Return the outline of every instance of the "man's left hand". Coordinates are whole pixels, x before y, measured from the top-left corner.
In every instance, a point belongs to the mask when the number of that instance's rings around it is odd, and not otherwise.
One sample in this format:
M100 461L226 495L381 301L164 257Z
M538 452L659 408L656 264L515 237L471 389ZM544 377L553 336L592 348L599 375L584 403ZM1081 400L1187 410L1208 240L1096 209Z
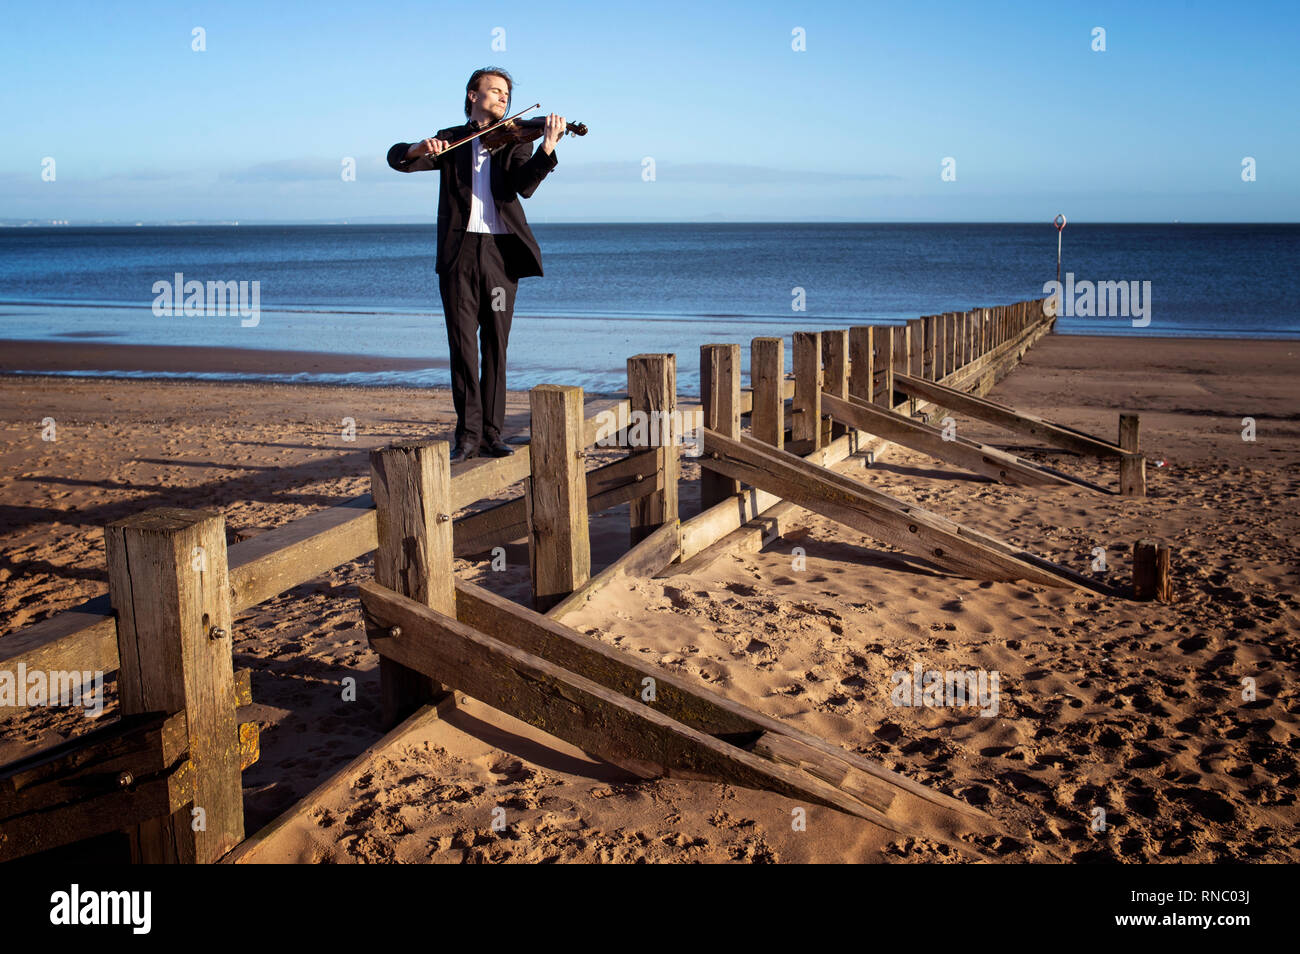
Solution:
M542 149L550 155L553 151L555 146L566 131L566 123L564 117L551 112L546 119L545 136Z

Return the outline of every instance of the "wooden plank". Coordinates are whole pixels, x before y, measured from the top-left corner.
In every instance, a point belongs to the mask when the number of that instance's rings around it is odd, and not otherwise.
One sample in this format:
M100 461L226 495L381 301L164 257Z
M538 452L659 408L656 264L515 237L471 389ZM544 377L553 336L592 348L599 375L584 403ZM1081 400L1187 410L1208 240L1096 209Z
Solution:
M738 438L741 430L741 361L739 344L707 344L701 346L700 359L702 418L703 425L719 432ZM740 492L740 483L702 467L700 490L701 508L706 509Z
M630 541L633 546L665 524L678 519L678 487L680 472L680 450L681 424L677 408L675 354L643 354L627 358L628 391L633 414L645 415L647 423L641 430L645 437L645 443L628 439L629 447L664 447L663 488L634 500L630 508ZM636 434L635 424L629 433Z
M896 510L903 516L920 513L931 526L961 537L982 547L1033 567L1058 579L1061 585L1073 586L1108 596L1120 596L1118 591L1070 569L1047 560L1022 548L1008 544L997 538L964 526L930 511L907 504L894 497L860 483L851 477L827 469L834 463L844 458L847 454L842 448L837 454L820 459L814 454L805 459L796 459L795 467L814 479L821 479L834 484L853 494L865 496L883 508ZM745 434L741 442L762 451L769 449ZM877 438L868 438L863 446L869 447L884 442ZM886 443L884 447L877 448L876 453L882 453L890 446Z
M641 685L629 697L539 656L534 655L366 581L360 588L364 612L386 627L400 626L400 636L380 640L375 649L412 667L435 671L456 670L457 688L489 705L628 770L648 777L661 774L671 777L714 780L769 791L831 807L871 821L891 831L920 835L920 830L908 821L892 818L855 797L799 769L768 760L669 717L654 704L641 701Z
M778 447L784 445L784 342L782 338L770 337L760 337L751 340L751 381L753 396L753 409L751 414L750 431L759 439Z
M97 797L78 802L65 803L43 810L24 814L5 820L0 845L0 863L61 847L88 838L156 822L160 818L175 818L185 822L189 817L189 807L195 802L194 785L195 774L189 761L185 760L175 767L154 776L138 780L128 787L108 790Z
M772 494L746 487L737 497L721 502L682 524L681 541L681 560L688 559L726 534L736 529L769 508L780 502L780 498Z
M112 602L117 612L121 667L118 681L119 703L123 716L158 711L185 711L196 808L202 810L205 826L196 831L187 812L142 822L132 830L132 857L147 863L212 863L243 839L243 808L235 712L231 635L232 623L224 519L220 513L160 507L110 524L104 533Z
M74 608L23 628L0 638L0 667L17 673L19 664L25 665L28 671L83 670L111 672L118 668L117 636L109 595L103 594L87 601Z
M532 424L533 469L528 500L530 531L529 554L534 606L546 610L586 582L590 575L590 550L586 482L580 443L582 388L547 384L534 387L530 392Z
M662 484L655 479L661 467L663 452L660 447L644 451L639 451L587 472L588 514L596 513L652 492ZM454 551L457 556L481 552L494 546L522 539L528 535L526 494L461 518L453 522Z
M549 617L538 614L473 584L457 581L457 618L466 624L520 650L544 658L573 673L627 697L640 697L647 675L656 682L654 708L691 729L715 736L778 734L843 761L895 789L907 792L968 818L983 818L984 814L972 806L932 790L847 750L744 706L659 667L577 631ZM888 795L880 789L881 801Z
M793 336L793 362L795 378L795 393L791 408L791 439L795 442L806 442L813 450L821 445L821 408L820 397L822 386L821 338L818 332L795 332Z
M1028 435L1057 447L1076 453L1109 458L1121 456L1124 452L1117 446L1033 415L936 383L904 375L896 377L896 388L909 395L926 400L955 412L968 415L1015 432Z
M455 608L451 577L453 551L450 448L447 441L399 444L370 451L372 494L376 503L377 543L374 560L376 581L425 605L449 611ZM396 725L421 706L438 701L448 690L429 676L380 659L381 722L385 728Z
M483 499L493 496L510 485L528 478L531 472L530 445L521 445L512 456L501 458L478 458L454 467L451 504L453 513ZM583 448L593 445L601 433L616 433L626 426L630 404L628 399L614 398L594 401L586 407L581 440Z
M1002 580L1020 579L1052 586L1075 586L1058 572L1033 565L976 539L974 534L954 524L933 519L933 514L879 492L871 492L853 480L758 442L734 442L705 429L705 453L716 454L713 465L746 482L919 557L931 563L977 579Z
M1078 486L1075 483L1010 454L984 444L957 437L952 440L945 439L941 430L906 418L901 415L857 402L846 402L823 395L823 404L833 416L847 424L880 436L943 461L1008 484L1031 486Z
M373 501L368 493L340 505L315 512L236 544L229 549L232 595L232 604L237 612L256 605L308 580L316 578L374 548Z
M747 524L765 517L781 500L777 496L746 487L736 501L726 501L682 523L682 559L683 564L728 535L735 532ZM852 429L849 433L807 456L806 460L827 468L853 454L870 449L880 454L888 444L881 439L872 437ZM757 440L753 435L742 435L742 441Z
M856 768L844 759L817 749L781 733L769 732L763 734L750 750L776 762L792 765L830 784L836 788L851 793L860 800L882 812L887 811L893 799L893 792L877 778Z
M680 556L680 520L665 524L632 548L617 560L547 611L547 615L553 618L560 619L583 606L601 590L616 580L629 577L653 577Z
M126 716L104 727L87 732L0 767L0 830L7 830L8 822L18 815L86 801L171 770L188 757L188 732L184 713L153 712ZM99 832L77 834L73 841L93 836Z
M760 551L787 532L792 522L797 519L800 508L791 503L783 501L774 505L702 549L686 560L669 565L656 575L662 578L695 573L705 569L724 555L732 553Z

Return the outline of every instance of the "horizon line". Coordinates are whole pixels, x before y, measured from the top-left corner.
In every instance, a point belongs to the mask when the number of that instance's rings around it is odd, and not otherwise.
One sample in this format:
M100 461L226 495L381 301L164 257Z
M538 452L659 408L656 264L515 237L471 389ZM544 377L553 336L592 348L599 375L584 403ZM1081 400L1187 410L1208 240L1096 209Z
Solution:
M427 227L436 225L436 220L412 221L363 220L334 219L305 220L301 219L233 220L202 219L167 221L98 220L79 223L65 220L58 223L23 220L0 221L0 228L43 228L47 229L144 227L157 228L219 227L348 226L374 226ZM732 220L536 220L531 225L816 225L824 224L851 225L1031 225L1054 226L1051 218L1035 220L962 220L940 219L881 220L843 219L765 220L736 219ZM1300 225L1300 220L1151 220L1074 220L1068 225Z

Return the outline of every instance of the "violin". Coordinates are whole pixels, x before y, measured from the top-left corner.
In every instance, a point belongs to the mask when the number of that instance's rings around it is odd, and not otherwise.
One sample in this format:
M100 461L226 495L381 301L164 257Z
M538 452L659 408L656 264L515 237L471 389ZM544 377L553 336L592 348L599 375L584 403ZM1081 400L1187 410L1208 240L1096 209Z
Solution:
M452 143L439 153L427 152L425 158L444 155L452 149L477 137L490 155L521 143L535 141L545 134L546 118L518 119L525 113L540 106L535 104L514 115ZM565 134L584 137L589 130L584 123L566 122Z

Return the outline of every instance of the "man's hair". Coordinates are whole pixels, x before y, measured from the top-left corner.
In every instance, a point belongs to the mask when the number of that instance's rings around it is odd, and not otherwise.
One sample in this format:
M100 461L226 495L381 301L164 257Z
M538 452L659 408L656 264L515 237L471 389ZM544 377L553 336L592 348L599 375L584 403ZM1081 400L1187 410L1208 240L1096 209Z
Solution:
M472 91L479 92L479 79L486 75L498 76L506 82L508 102L512 99L513 81L508 72L503 69L490 67L475 70L466 85L466 95L464 103L464 111L466 118L470 117L472 105L468 94Z

